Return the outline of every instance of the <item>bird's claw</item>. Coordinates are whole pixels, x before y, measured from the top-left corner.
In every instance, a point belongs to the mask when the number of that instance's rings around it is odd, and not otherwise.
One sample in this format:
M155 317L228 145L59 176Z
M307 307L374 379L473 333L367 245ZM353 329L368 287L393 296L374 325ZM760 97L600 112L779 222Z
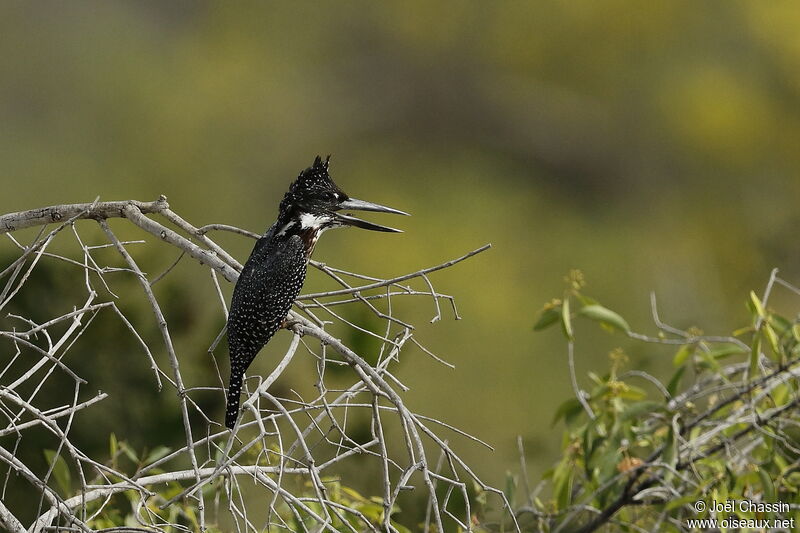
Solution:
M281 324L281 328L289 330L296 334L296 335L303 336L302 322L295 320L290 319L286 318Z

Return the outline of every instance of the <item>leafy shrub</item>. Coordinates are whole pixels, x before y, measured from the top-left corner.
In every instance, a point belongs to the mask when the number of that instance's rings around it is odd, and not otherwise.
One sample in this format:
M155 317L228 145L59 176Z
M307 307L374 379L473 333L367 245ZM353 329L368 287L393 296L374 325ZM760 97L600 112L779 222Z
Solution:
M584 293L582 274L572 271L565 294L544 306L534 327L539 330L560 324L566 339L576 397L563 402L554 419L564 425L563 456L545 476L551 490L549 497L534 493L530 505L518 509L518 515L534 531L592 531L602 528L617 531L686 531L688 519L736 517L740 519L800 519L800 427L798 381L800 370L800 323L768 308L769 295L776 286L800 296L800 289L779 278L774 271L763 299L751 292L747 302L752 320L728 336L707 336L695 328L684 331L662 323L653 306L657 332L653 337L633 332L624 318ZM623 370L628 358L620 348L610 352L611 368L604 374L589 373L591 390L579 390L574 371L574 345L580 319L596 322L606 329L620 331L645 351L662 344L673 348L673 375L663 381L641 370ZM713 502L734 502L733 510L714 511ZM788 504L777 510L772 506L746 505L779 502Z

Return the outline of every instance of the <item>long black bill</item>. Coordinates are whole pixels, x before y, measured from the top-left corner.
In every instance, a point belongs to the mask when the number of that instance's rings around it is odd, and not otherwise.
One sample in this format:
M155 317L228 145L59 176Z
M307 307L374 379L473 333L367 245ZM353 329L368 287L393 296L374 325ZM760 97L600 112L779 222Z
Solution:
M378 204L352 198L339 203L339 209L348 209L365 211L389 213L410 216L408 213L392 208ZM374 231L393 232L402 232L402 230L397 229L372 223L352 216L335 213L334 216L338 221L344 225L352 226Z

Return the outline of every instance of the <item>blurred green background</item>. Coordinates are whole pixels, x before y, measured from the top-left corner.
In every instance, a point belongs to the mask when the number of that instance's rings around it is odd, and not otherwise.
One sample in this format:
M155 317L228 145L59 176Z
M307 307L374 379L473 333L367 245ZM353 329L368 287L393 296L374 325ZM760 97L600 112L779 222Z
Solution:
M568 269L581 268L590 282L586 292L625 315L635 329L653 333L648 294L655 290L665 322L677 313L708 332L726 332L746 320L744 301L749 289L761 290L774 266L789 280L800 280L800 32L800 6L793 2L657 2L576 0L571 2L436 2L238 3L206 2L4 2L0 8L0 213L62 203L168 196L173 209L197 225L219 221L261 232L272 222L286 185L319 154L332 154L332 176L351 195L411 211L412 219L378 221L400 226L407 232L398 236L351 231L329 232L317 247L315 259L375 276L395 275L439 263L491 241L492 250L432 278L438 289L456 296L463 319L427 324L434 312L431 301L420 299L401 308L405 318L420 324L418 338L458 368L448 371L413 349L404 356L400 375L411 388L410 405L479 436L497 447L493 454L462 440L456 448L495 484L517 465L515 437L523 435L532 472L539 474L557 458L560 432L549 425L556 405L571 395L564 349L557 330L535 335L530 328L542 303L560 295ZM93 419L142 447L152 438L183 439L173 394L157 396L143 354L113 351L120 325L111 317L104 336L85 346L90 385L119 395L104 402L105 418ZM179 354L194 386L218 384L205 350L222 324L217 301L205 272L186 261L181 282L159 288L177 332ZM591 330L577 346L578 373L606 368L605 351L626 342ZM243 262L253 242L227 234L218 239ZM143 253L153 265L169 265L175 254L157 243ZM657 373L668 370L671 358L636 357L632 364ZM70 280L51 272L49 299L68 294ZM322 274L311 270L307 290L331 286ZM275 359L262 354L252 371L268 373ZM207 407L222 415L221 397L208 396ZM298 366L288 378L294 385L308 378ZM144 308L135 317L146 331L149 317ZM277 355L287 340L283 337L268 352ZM133 281L118 284L138 291Z

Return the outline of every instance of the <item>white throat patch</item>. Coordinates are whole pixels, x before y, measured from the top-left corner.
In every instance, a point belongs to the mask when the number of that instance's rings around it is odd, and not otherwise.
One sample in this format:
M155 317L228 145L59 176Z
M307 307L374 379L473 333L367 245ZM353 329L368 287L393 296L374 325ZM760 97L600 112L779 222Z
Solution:
M319 216L309 213L303 213L300 217L301 229L307 229L311 228L314 229L318 229L320 228L331 220L331 217L325 215Z

